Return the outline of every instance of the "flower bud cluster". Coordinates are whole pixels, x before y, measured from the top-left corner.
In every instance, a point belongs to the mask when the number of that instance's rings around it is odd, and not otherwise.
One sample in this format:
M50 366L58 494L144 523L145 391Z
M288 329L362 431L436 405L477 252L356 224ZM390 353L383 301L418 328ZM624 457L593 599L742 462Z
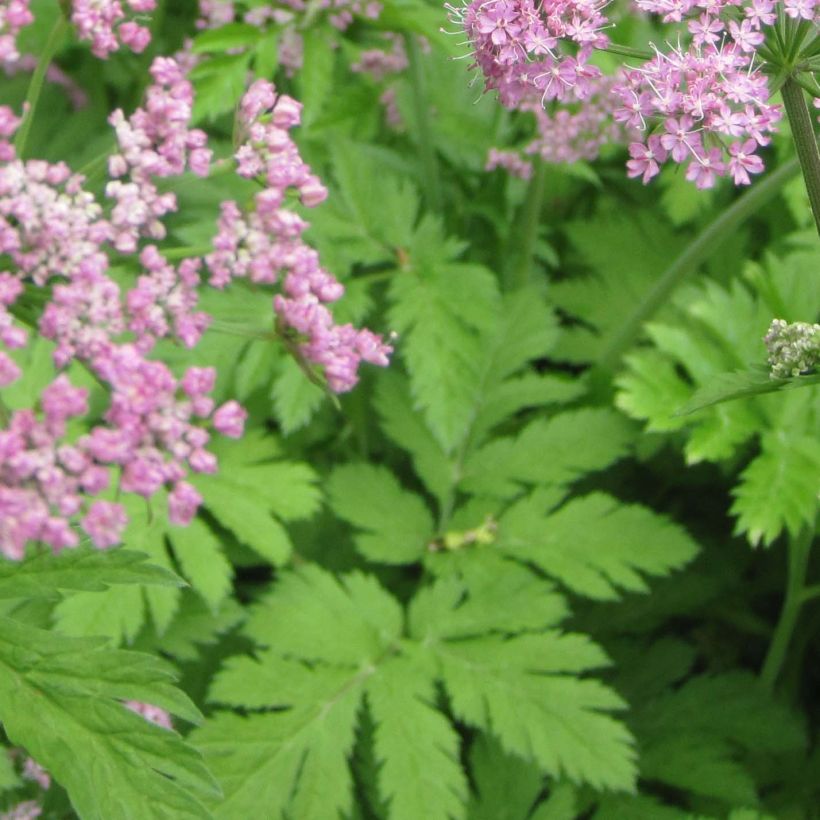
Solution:
M17 37L21 29L31 24L34 18L30 8L30 0L1 0L0 5L0 64L6 65L16 63L21 56L17 46Z
M213 252L206 257L213 286L224 287L232 278L246 278L261 285L281 282L281 291L273 300L280 330L288 336L294 336L299 351L306 361L321 367L331 391L342 392L352 389L357 380L360 361L386 366L391 349L377 334L348 325L337 325L327 305L343 296L344 288L330 273L321 267L317 252L301 239L308 223L284 205L288 190L297 192L303 205L313 207L325 199L327 191L301 158L288 132L300 122L301 105L286 95L278 95L271 83L260 79L251 86L240 104L239 125L245 140L235 154L239 175L260 180L266 186L254 198L254 206L247 214L233 200L223 203Z
M113 180L107 184L106 195L115 201L110 221L114 232L113 242L118 251L133 253L141 236L162 240L166 233L161 218L177 209L177 202L174 193L159 193L154 179L182 174L187 169L199 176L208 176L212 152L207 147L207 136L202 130L189 128L192 113L193 89L179 64L171 58L156 58L150 70L153 81L147 92L145 107L137 109L128 119L121 110L116 110L108 120L115 130L119 151L109 158L109 173Z
M113 52L125 47L136 53L142 52L151 41L151 34L148 28L138 22L128 15L142 15L154 11L156 7L156 0L127 0L123 3L118 0L71 0L71 21L75 26L80 39L90 42L92 53L99 58L105 59Z
M775 379L794 377L811 370L820 364L820 324L812 324L804 322L789 323L780 319L774 319L771 324L764 340L769 353L768 361L771 367L771 377Z

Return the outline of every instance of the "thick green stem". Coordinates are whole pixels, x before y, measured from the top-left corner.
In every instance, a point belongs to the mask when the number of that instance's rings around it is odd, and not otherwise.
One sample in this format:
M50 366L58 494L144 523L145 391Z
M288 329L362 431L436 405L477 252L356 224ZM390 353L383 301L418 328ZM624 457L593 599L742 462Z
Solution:
M23 158L28 138L48 69L54 56L61 45L69 24L61 13L51 31L36 66L29 85L26 97L23 120L17 132L14 143L17 156Z
M781 91L801 167L817 229L820 235L820 152L814 130L811 116L807 107L803 88L790 76L784 82Z
M760 675L761 681L768 690L773 689L784 664L789 646L804 600L805 582L810 551L814 528L805 526L798 535L789 541L787 588L783 605Z
M427 92L427 85L422 62L420 49L415 35L409 33L404 37L409 64L420 157L422 166L424 192L428 207L440 212L442 204L438 164L433 143L430 121L429 102Z
M626 318L617 333L605 344L592 372L593 382L604 380L618 365L623 355L639 336L645 323L666 303L674 290L713 253L720 244L731 236L737 228L780 190L782 186L799 171L799 162L795 157L753 185L696 237L664 272L649 292L640 302L630 316Z
M534 161L534 172L529 184L526 198L522 206L518 223L520 230L515 233L517 247L510 257L510 264L506 271L506 287L510 291L525 287L529 283L533 266L534 252L537 239L546 178L546 164L537 157Z

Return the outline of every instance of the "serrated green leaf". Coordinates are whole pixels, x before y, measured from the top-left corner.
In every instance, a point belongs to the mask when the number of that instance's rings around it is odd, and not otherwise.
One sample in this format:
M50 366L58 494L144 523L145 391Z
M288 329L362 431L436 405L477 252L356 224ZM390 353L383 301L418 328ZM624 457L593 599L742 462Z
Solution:
M761 452L741 474L739 482L733 491L735 500L730 511L737 516L736 532L746 533L751 544L770 545L784 529L795 537L803 526L813 526L820 501L820 443L817 438L783 429L768 434L761 440Z
M527 820L543 786L543 777L538 767L517 756L507 754L496 740L486 734L479 734L471 746L469 760L477 794L470 801L467 816L468 820Z
M381 375L376 388L375 406L380 418L382 427L387 436L410 454L416 473L431 493L441 501L447 496L452 482L452 470L449 459L419 415L413 411L409 388L405 380L397 374L388 372Z
M45 552L19 563L0 562L0 599L13 598L60 597L60 590L102 591L113 585L132 584L152 584L175 587L182 586L183 582L169 570L147 563L148 556L137 552L121 549L104 552L88 548L83 548L56 554Z
M195 518L187 527L175 527L169 531L168 536L183 574L213 610L217 610L230 592L232 586L233 570L230 563L225 556L219 539L211 528L199 518Z
M154 820L160 818L201 818L210 816L198 797L214 793L213 783L198 754L174 733L157 727L125 708L120 700L134 698L171 708L195 719L198 712L181 692L170 685L174 675L164 663L147 655L106 649L101 641L69 638L0 618L0 719L10 739L26 748L67 790L77 813L90 820Z
M347 464L339 467L332 473L328 485L331 506L338 515L362 531L356 537L356 545L362 555L370 560L391 564L413 563L421 559L434 531L433 518L421 498L402 487L391 472L385 468L366 464Z
M641 506L621 504L615 499L600 492L570 501L556 511L545 515L538 499L525 499L514 506L501 520L499 527L499 545L509 553L534 564L578 594L601 600L616 599L621 591L648 592L643 575L662 576L682 567L694 558L698 550L694 541L677 525Z
M387 805L389 820L456 820L464 816L464 805L467 795L467 782L459 761L459 736L443 714L436 707L434 682L407 657L384 664L366 683L367 698L375 724L374 746L379 768L379 791Z
M491 272L480 266L439 260L435 264L411 268L392 280L389 293L391 304L388 323L400 334L397 346L408 368L411 390L416 406L422 410L427 424L445 450L452 450L468 431L481 377L480 364L483 344L481 334L493 327L498 304L497 282ZM463 299L465 293L471 294L468 300Z
M539 419L529 424L515 437L495 439L469 456L464 466L461 487L468 492L498 497L510 497L520 492L523 484L548 484L567 485L584 474L605 468L625 454L632 438L632 432L627 421L616 413L606 409L585 409L560 414L550 419Z

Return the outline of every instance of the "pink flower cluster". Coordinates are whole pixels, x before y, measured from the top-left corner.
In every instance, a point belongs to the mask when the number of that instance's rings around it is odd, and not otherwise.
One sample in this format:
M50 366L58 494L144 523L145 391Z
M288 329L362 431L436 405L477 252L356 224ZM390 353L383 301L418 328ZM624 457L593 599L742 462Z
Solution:
M80 38L91 43L91 49L95 56L104 59L123 46L137 53L142 52L150 42L151 36L149 29L128 16L126 12L137 15L150 13L156 9L156 0L126 0L125 4L118 0L71 0L71 21L74 25Z
M274 309L279 318L280 329L287 335L295 335L299 351L306 361L322 367L330 389L338 393L351 389L358 380L358 367L362 360L385 367L392 349L377 335L365 329L358 330L351 325L336 325L327 305L343 296L343 286L320 265L318 254L301 239L307 223L283 205L287 191L295 188L304 206L313 207L325 199L327 191L302 160L288 132L299 123L301 105L289 97L277 94L272 83L260 80L252 85L240 103L239 120L245 141L235 154L240 175L261 180L266 187L255 197L253 210L245 214L234 201L224 202L213 252L206 259L215 286L223 287L233 278L239 277L263 284L272 284L282 279L282 292L274 298Z
M30 10L30 0L0 0L0 64L12 64L18 61L21 56L17 47L17 37L21 29L31 24L34 18Z
M0 435L0 553L15 560L22 557L28 542L39 541L56 550L77 545L81 529L99 549L117 544L128 521L123 506L101 496L117 489L149 498L167 490L170 522L188 524L202 500L186 479L189 472L214 472L218 464L207 448L210 427L227 436L241 436L246 412L233 400L216 409L210 395L217 375L212 368L189 368L179 380L164 363L146 358L158 339L168 337L195 346L210 319L197 309L200 259L184 259L174 268L152 244L138 254L143 272L124 292L110 274L108 252L112 246L123 252L136 251L141 227L155 235L162 232L158 221L176 202L157 196L154 177L181 173L187 168L206 174L210 156L203 133L189 130L192 90L174 61L160 58L151 67L154 80L146 105L129 119L114 116L121 152L112 158L113 171L129 179L110 183L137 188L123 225L123 199L117 199L110 218L65 165L17 159L10 141L20 120L7 108L0 107L0 250L12 262L12 270L0 272L0 342L8 351L0 350L0 386L8 385L21 375L12 353L26 344L27 336L11 312L24 290L24 282L52 288L38 321L40 334L55 343L54 362L59 369L79 360L108 392L109 407L85 435L77 435L69 421L89 414L89 392L61 374L42 393L38 408L6 413L8 423Z
M12 749L8 751L10 759L19 766L22 778L36 783L40 790L44 792L50 788L52 782L50 774L32 758L28 756L20 749ZM0 814L0 820L35 820L42 815L43 810L41 805L42 797L38 795L38 799L28 800L16 804L7 811ZM18 765L22 759L22 766Z
M719 1L710 3L708 11L698 7L699 17L688 24L692 37L690 46L658 51L643 66L626 71L614 89L623 104L614 114L618 121L647 132L645 139L630 144L629 176L641 176L645 183L658 173L661 164L668 160L687 166L686 177L700 188L711 188L718 177L730 175L737 185L749 184L751 175L763 171L763 163L756 151L767 144L781 117L780 107L770 104L767 78L755 65L755 48L765 39L760 25L774 20L771 0L755 0L755 5L746 8L747 18L740 23L722 18L727 8ZM668 1L640 0L642 7L650 6L658 12ZM666 19L678 19L684 12L680 8L665 14Z
M150 29L136 21L142 16L155 10L157 0L70 0L70 18L80 39L90 43L92 52L99 58L105 59L113 52L125 47L137 53L142 52L151 41ZM0 64L14 64L21 56L17 47L17 37L21 29L31 24L35 18L30 9L30 0L0 0Z
M770 104L768 83L757 52L766 40L768 27L776 21L778 11L796 21L817 22L820 0L633 0L640 11L660 15L664 23L677 25L683 30L669 32L677 46L653 47L653 56L644 63L621 70L605 87L588 60L592 49L608 47L609 39L601 30L609 27L599 0L552 0L537 5L531 0L474 0L460 9L447 4L450 16L466 34L477 66L484 75L486 89L496 89L504 106L534 111L533 99L556 100L564 106L581 101L577 109L537 113L540 138L527 149L553 162L592 157L604 141L635 135L629 147L628 175L650 181L667 161L686 165L686 178L700 188L712 187L718 177L730 176L737 185L750 184L751 176L764 170L759 150L767 144L781 117L780 107Z
M473 0L463 7L446 4L450 17L466 34L473 51L474 63L483 73L486 90L497 90L502 104L513 109L536 94L543 103L549 100L569 101L587 98L591 89L591 81L600 76L600 70L588 62L593 49L606 46L610 40L602 31L610 25L602 9L607 5L606 0L547 0L537 3L532 0Z
M202 130L189 128L192 113L193 89L179 64L171 58L156 58L150 70L153 81L147 92L145 107L137 109L128 119L121 110L115 111L108 120L115 129L119 151L109 158L109 173L112 178L106 189L106 195L116 201L110 220L114 233L114 245L119 251L129 253L135 251L140 235L160 239L166 235L161 218L178 207L174 193L160 194L153 179L177 175L188 169L200 176L208 176L212 152L207 147L207 136Z

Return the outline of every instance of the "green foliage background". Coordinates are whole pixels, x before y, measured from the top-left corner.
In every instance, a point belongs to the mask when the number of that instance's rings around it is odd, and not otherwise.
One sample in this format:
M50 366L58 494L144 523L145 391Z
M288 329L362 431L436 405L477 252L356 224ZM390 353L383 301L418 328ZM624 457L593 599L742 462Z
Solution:
M548 166L535 235L526 235L527 185L482 167L489 147L524 142L531 125L470 88L458 46L438 31L445 14L420 0L388 0L378 22L358 22L343 36L320 18L305 35L305 68L292 79L277 69L278 31L236 25L195 36L197 117L229 155L233 110L250 70L305 102L299 147L330 188L329 200L310 214L310 240L348 289L339 316L397 334L395 360L333 406L277 344L252 337L270 326L270 296L240 285L202 298L219 323L252 331L249 336L209 333L195 353L167 346L162 356L175 367L204 362L219 367L218 398L236 397L251 410L251 427L242 441L217 444L221 472L196 479L206 507L189 529L167 527L162 512L134 504L124 549L103 554L83 550L0 566L0 715L6 746L21 746L53 774L43 816L135 820L159 818L414 820L618 820L814 818L820 804L817 698L818 611L809 593L777 685L759 677L787 585L787 541L814 536L820 485L820 395L816 389L784 390L678 413L704 390L766 359L761 338L772 317L815 322L820 312L820 254L801 187L791 181L722 243L661 308L614 369L597 368L613 339L677 255L739 195L726 186L704 195L669 171L649 190L624 178L624 151L614 148L597 165ZM79 167L109 148L103 121L114 104L135 105L147 58L119 54L102 70L84 49L68 43L59 64L89 92L90 107L74 115L53 87L38 111L30 153ZM238 182L224 178L171 181L181 202L164 247L201 247L213 233L219 200L248 193ZM362 50L381 42L382 30L428 42L413 70L380 83L349 70ZM23 380L2 394L10 408L27 406L51 376L48 344L32 345ZM171 53L193 29L194 3L173 3L157 35L157 53ZM0 807L9 807L33 792L6 754L0 754ZM158 729L120 706L128 698L163 706L176 716L177 733ZM404 129L387 128L379 98L387 83L394 89ZM48 31L49 3L34 3L42 21L26 33L26 48L36 52ZM21 76L3 83L1 101L19 105L27 85ZM768 152L773 167L789 159L785 138ZM524 264L528 284L511 288L510 267Z

